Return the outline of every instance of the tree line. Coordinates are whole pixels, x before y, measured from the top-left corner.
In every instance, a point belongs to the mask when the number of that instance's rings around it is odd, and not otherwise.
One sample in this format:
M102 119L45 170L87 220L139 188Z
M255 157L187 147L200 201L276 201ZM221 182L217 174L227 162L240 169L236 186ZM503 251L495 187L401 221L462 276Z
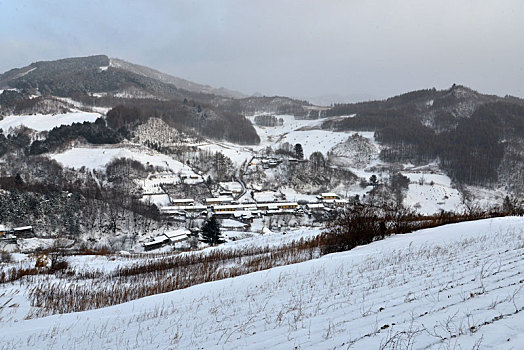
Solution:
M338 122L328 121L323 124L323 128L331 128L337 130L374 130L376 140L390 147L382 150L380 155L383 160L395 162L412 162L419 163L439 159L443 167L453 179L461 183L472 184L489 184L498 181L498 168L504 156L504 147L503 140L521 138L524 133L524 107L516 104L504 102L496 102L482 105L468 118L462 118L456 121L456 127L439 133L427 126L417 117L408 110L387 110L361 114Z

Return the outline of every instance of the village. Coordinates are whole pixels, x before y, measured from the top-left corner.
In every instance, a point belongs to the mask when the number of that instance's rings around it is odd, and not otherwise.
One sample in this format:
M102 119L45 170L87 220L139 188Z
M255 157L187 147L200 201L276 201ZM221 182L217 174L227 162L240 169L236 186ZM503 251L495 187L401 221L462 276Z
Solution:
M181 224L190 228L180 228L168 231L147 241L143 245L145 251L151 251L167 245L175 246L179 243L187 241L198 234L199 229L191 227L191 222L195 220L202 221L212 216L216 216L221 224L222 229L227 232L236 231L243 232L252 231L261 225L260 233L272 232L267 228L267 222L274 222L279 229L282 224L291 227L299 226L296 219L301 219L299 222L312 224L314 222L319 223L329 219L333 211L345 208L349 203L348 199L343 199L335 193L320 193L314 202L300 201L295 202L289 201L252 201L239 203L234 197L237 193L230 191L221 191L218 197L206 198L200 203L190 198L170 198L170 205L161 207L160 210L163 220L176 226ZM258 221L258 225L253 225Z
M139 188L143 200L158 207L162 220L170 229L159 235L147 238L143 245L144 251L151 251L167 246L188 248L190 240L198 237L203 222L213 216L219 220L223 234L230 240L239 239L235 232L263 234L271 228L284 233L287 228L320 225L333 217L333 213L346 207L351 202L335 193L327 192L316 195L308 194L288 195L284 193L254 186L246 186L240 178L234 178L226 182L218 182L211 193L215 196L198 195L182 197L180 191L176 191L177 185L204 185L205 175L186 166L182 171L150 174L146 179L136 179L135 183ZM284 162L290 166L300 163L307 163L308 159L299 159L268 156L257 154L247 161L244 172L263 171L277 167Z
M225 182L215 182L210 187L206 180L206 175L184 164L169 160L162 163L156 162L165 167L156 169L145 177L129 177L135 185L129 192L134 198L157 208L160 216L160 227L149 232L141 232L137 240L129 249L134 252L147 251L159 251L160 248L180 250L195 248L198 244L200 231L204 222L214 216L218 219L223 236L230 241L244 238L250 235L271 232L284 232L289 229L304 226L319 226L333 217L334 213L346 207L351 201L333 192L327 192L316 195L308 193L285 193L275 188L272 189L250 184L249 188L240 178L234 177ZM22 249L25 245L24 241L34 239L42 241L54 238L53 234L43 233L36 222L22 222L19 228L0 222L0 245L4 247L11 246L16 250ZM286 166L307 162L309 160L266 156L258 154L250 158L245 164L244 172L263 171L278 167L284 162ZM184 187L194 194L184 198L179 190ZM197 188L208 188L200 194ZM148 162L146 166L154 166Z
M141 244L143 250L149 252L166 246L171 249L184 250L193 245L187 242L198 238L200 227L204 221L214 216L219 220L222 230L230 240L236 240L237 236L231 232L244 233L248 232L262 234L270 232L270 228L285 232L286 229L306 225L311 226L318 225L330 219L333 213L346 207L351 201L341 198L337 193L322 193L314 197L314 201L300 200L296 201L268 200L267 196L254 201L240 200L245 191L240 185L232 190L221 190L218 196L197 200L190 198L175 198L166 194L169 198L169 204L159 207L160 217L166 228L161 234L146 235ZM39 237L31 225L16 227L10 227L0 224L0 245L18 245L21 240Z

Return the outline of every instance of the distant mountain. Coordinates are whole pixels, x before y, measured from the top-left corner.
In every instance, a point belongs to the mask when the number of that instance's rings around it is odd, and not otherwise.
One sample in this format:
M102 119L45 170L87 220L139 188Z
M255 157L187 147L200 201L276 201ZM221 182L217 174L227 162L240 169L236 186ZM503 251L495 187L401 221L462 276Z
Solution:
M381 154L381 159L391 162L409 162L420 164L437 160L453 179L460 183L486 185L501 185L518 192L524 190L524 100L509 96L503 97L482 94L464 86L454 85L449 89L438 91L434 89L414 91L384 100L349 104L338 104L325 112L326 116L339 116L323 123L323 128L340 131L357 130L374 131L376 140L384 145Z
M368 101L375 100L377 97L369 94L361 93L354 93L346 95L336 94L331 94L315 96L305 97L299 98L305 100L306 100L313 104L320 106L330 106L334 104L341 103L354 103L360 101Z
M165 83L172 84L181 89L198 93L213 94L219 96L234 98L242 98L247 96L240 92L227 89L223 87L219 88L214 88L208 85L204 85L196 83L180 78L169 75L148 67L132 63L116 58L110 58L110 67L120 68L133 73L161 81Z
M241 93L221 88L217 89L209 86L195 83L168 75L147 67L134 64L115 58L111 59L104 55L85 57L69 58L53 61L39 61L22 68L17 68L0 75L0 88L34 89L43 94L48 94L62 96L66 96L76 93L105 93L124 94L132 91L141 96L165 98L183 97L190 97L194 94L214 95L222 97L235 98L245 97Z
M96 56L69 58L53 61L42 61L33 63L25 67L13 69L0 75L0 89L12 89L0 95L0 106L12 113L17 103L34 95L68 97L92 105L100 105L111 107L137 99L186 102L193 104L226 110L230 113L250 114L259 112L268 113L283 113L299 115L308 115L308 102L285 97L247 97L236 91L199 84L169 75L150 68L103 55Z
M0 101L0 116L5 115L31 113L53 114L59 111L67 111L71 106L64 102L64 98L72 99L86 108L100 107L113 108L122 105L135 109L125 115L132 120L141 119L143 114L160 117L171 126L186 132L195 132L201 136L247 144L259 143L259 138L254 128L243 115L257 113L274 113L306 116L310 114L307 102L284 97L247 97L238 92L195 83L160 72L154 69L103 55L69 58L52 61L39 61L25 67L12 69L0 75Z
M161 117L164 121L182 131L195 132L203 136L246 144L259 143L259 138L250 122L241 115L242 108L232 111L222 106L236 100L230 96L233 92L193 83L161 73L152 69L99 55L87 57L68 58L54 61L35 62L26 67L13 69L0 75L0 89L4 90L0 95L0 115L31 113L51 113L69 108L63 104L63 98L72 99L86 108L98 107L113 108L123 105L131 109L124 114L127 119L142 122L143 115ZM121 108L118 113L123 113Z
M66 97L82 94L108 94L119 97L136 98L178 99L191 98L200 95L206 95L206 99L211 99L215 96L199 91L190 91L182 89L171 83L167 83L157 78L137 73L133 70L128 70L121 67L112 66L110 59L106 56L101 55L87 57L69 58L53 61L42 61L33 63L26 67L14 69L0 75L0 88L15 88L22 91L27 91L34 94L51 95Z
M408 115L415 117L421 120L423 124L438 132L451 129L457 126L460 119L470 117L480 106L488 103L501 102L524 105L524 100L509 96L503 97L492 95L483 94L461 85L453 85L450 89L442 90L430 89L413 91L383 100L355 103L339 103L326 112L326 116L335 116L357 114L362 115L375 114L394 113Z
M258 97L252 96L246 98L223 101L221 101L221 105L224 109L234 113L238 113L246 115L251 115L259 113L284 114L293 115L297 117L306 117L317 118L321 115L317 113L312 113L310 110L310 102L299 100L287 97L277 96L273 96L269 97L265 96Z

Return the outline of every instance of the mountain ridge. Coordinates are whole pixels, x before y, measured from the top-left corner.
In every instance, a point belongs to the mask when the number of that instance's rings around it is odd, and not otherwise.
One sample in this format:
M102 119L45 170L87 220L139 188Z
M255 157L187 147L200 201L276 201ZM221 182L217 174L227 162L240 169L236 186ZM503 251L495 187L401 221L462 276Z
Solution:
M232 98L210 94L209 86L180 81L196 91L185 90L172 84L176 78L150 68L100 55L87 57L68 58L55 61L41 61L22 68L16 68L0 75L0 85L18 89L0 94L0 114L46 113L69 108L59 99L51 102L53 96L81 102L85 106L96 106L115 110L120 121L118 127L135 127L149 117L158 117L181 132L195 132L201 136L248 145L255 145L261 142L252 124L246 117L255 114L291 115L298 119L321 119L316 128L341 132L372 131L376 140L382 144L380 158L387 162L405 162L416 164L439 161L450 176L459 183L493 185L504 179L504 185L518 190L524 186L524 175L521 170L524 152L522 138L523 132L524 100L510 96L502 97L480 93L468 87L455 84L448 89L438 90L434 88L412 91L382 100L343 104L337 104L330 108L313 107L309 102L281 96ZM115 109L124 104L128 109Z
M94 56L65 58L57 60L41 61L34 62L26 66L9 70L0 75L0 88L17 88L20 80L41 79L39 72L34 72L39 69L45 69L51 74L56 74L61 77L68 73L77 75L80 72L94 69L103 72L111 68L119 69L137 75L159 81L163 83L173 85L176 89L186 90L193 93L214 95L231 98L241 98L247 96L242 93L224 88L216 88L206 85L195 83L191 81L173 76L148 67L128 62L118 58L110 58L105 55L92 55ZM24 79L29 74L31 75Z
M110 66L126 69L135 73L159 80L160 80L166 83L172 84L182 89L194 92L201 92L218 95L220 96L234 98L242 98L248 96L240 92L228 89L223 87L215 88L209 85L201 84L197 83L165 73L149 67L133 63L117 58L109 58L110 62Z

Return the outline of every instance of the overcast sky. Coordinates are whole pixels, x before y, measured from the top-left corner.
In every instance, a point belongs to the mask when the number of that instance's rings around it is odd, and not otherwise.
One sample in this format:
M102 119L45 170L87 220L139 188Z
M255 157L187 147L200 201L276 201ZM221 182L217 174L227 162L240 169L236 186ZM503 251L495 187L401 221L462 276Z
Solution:
M151 67L176 76L218 87L223 86L249 94L260 92L267 95L308 96L333 95L360 97L385 97L420 88L446 88L455 83L463 84L483 92L524 97L524 0L438 0L433 1L349 0L288 1L284 0L194 1L175 0L163 1L104 0L100 1L0 0L0 72L27 65L35 61L98 54L104 54Z

